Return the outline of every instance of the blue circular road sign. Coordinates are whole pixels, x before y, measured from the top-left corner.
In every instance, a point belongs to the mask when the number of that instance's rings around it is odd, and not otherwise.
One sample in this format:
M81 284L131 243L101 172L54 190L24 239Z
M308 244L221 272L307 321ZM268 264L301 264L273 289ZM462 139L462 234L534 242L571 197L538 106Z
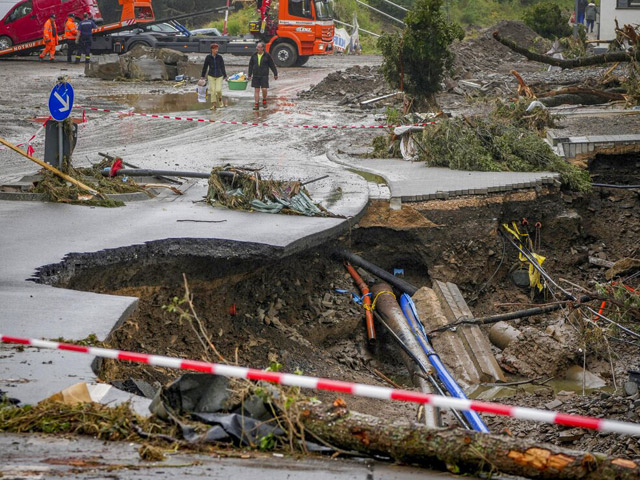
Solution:
M74 93L72 86L68 83L64 82L65 83L59 83L52 89L49 100L49 110L52 117L57 121L61 121L67 118L70 114L73 107Z

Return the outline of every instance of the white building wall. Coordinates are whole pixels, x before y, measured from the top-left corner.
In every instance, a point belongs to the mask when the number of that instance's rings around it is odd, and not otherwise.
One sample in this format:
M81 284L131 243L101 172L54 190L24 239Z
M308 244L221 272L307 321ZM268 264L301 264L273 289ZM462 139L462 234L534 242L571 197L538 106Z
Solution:
M605 40L611 40L615 39L615 19L617 19L621 28L625 24L640 24L640 1L634 0L600 0L600 39ZM635 5L630 8L617 8L617 4L630 5Z

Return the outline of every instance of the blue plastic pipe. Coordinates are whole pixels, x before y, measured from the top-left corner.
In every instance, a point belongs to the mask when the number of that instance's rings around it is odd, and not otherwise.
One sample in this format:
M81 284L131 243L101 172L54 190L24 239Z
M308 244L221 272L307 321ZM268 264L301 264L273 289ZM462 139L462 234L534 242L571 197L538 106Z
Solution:
M418 342L428 358L448 392L454 397L462 399L468 399L463 391L448 371L429 341L423 326L419 319L415 305L410 296L405 293L400 297L400 306L410 327ZM473 429L478 432L489 433L489 430L476 411L462 411L465 417Z

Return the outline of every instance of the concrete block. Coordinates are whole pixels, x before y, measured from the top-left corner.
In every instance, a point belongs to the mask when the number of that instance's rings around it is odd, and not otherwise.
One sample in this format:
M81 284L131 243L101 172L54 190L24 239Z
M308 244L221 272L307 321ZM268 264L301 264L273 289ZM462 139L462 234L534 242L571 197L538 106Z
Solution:
M151 81L156 80L168 80L168 72L165 64L161 60L153 58L137 58L126 60L126 77L133 79L138 79Z
M475 370L475 374L470 374L471 378L479 377L483 382L492 381L505 381L504 375L492 353L489 341L479 327L474 325L460 326L455 333L464 346L466 354L459 351L454 352L464 358L470 358L473 363L473 368L468 364L464 365L465 370ZM474 318L456 284L437 281L433 282L433 290L440 301L443 313L450 324L460 320Z

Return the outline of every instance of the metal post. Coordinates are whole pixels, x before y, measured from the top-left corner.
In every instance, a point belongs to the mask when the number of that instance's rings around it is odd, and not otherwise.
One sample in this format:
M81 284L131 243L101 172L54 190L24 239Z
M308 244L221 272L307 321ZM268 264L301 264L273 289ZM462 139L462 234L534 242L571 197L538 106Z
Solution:
M63 122L58 122L58 164L54 166L58 168L63 168L63 154L64 150L63 139Z
M574 5L574 15L575 13L574 21L573 34L574 38L578 38L578 16L579 0L575 0Z

